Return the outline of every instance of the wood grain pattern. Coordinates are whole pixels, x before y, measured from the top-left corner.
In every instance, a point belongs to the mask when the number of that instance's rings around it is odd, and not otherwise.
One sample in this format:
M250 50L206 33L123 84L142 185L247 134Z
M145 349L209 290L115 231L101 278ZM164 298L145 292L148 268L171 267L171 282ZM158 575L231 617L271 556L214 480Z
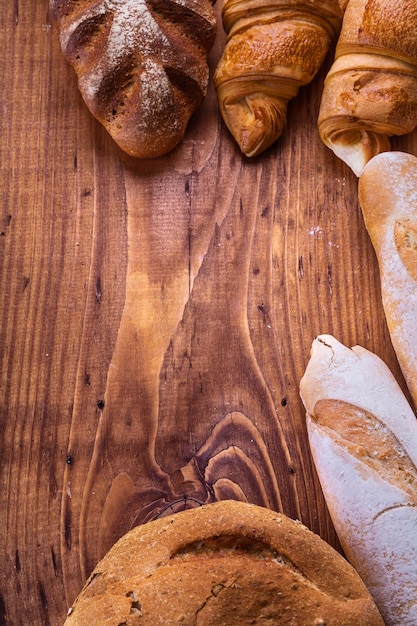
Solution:
M263 156L250 160L242 157L220 119L213 87L190 125L185 140L172 154L154 161L138 162L123 155L82 104L73 73L62 58L54 25L49 22L47 1L11 0L0 7L2 54L0 62L3 88L0 123L0 387L1 447L0 544L3 574L0 584L0 624L62 624L67 610L93 566L111 544L131 526L179 508L228 497L259 503L297 518L338 548L337 541L310 458L298 385L308 359L312 339L319 333L331 333L348 345L360 343L383 358L403 385L382 312L377 264L357 204L357 179L319 141L316 122L322 83L329 60L312 85L305 87L289 106L287 128L282 139ZM398 139L394 147L417 153L417 134ZM225 41L221 29L209 61L213 69Z

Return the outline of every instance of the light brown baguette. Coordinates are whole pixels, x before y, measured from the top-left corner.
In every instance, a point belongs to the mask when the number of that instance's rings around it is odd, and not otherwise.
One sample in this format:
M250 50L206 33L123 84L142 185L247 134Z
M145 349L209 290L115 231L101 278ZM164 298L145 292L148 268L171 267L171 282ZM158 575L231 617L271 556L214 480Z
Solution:
M170 151L182 140L191 116L206 95L209 75L207 56L215 37L215 16L210 0L172 0L168 2L137 0L50 0L51 11L58 25L63 53L78 75L78 83L83 99L93 115L100 121L123 150L134 157L149 158L160 156Z
M312 454L330 513L338 535L347 557L357 570L373 596L387 626L416 626L417 619L417 421L400 388L388 368L379 357L358 346L348 349L330 335L322 335L313 342L310 360L300 384L300 393L307 412L307 427Z
M359 199L365 223L378 259L383 306L392 342L402 371L415 406L417 409L417 158L413 155L400 152L388 152L374 157L365 168L359 180Z
M288 101L297 95L299 88L312 80L321 66L328 49L339 33L345 0L251 0L226 0L223 7L223 22L228 39L223 55L219 62L214 75L220 110L224 121L244 154L251 157L258 155L279 138L286 124Z
M228 500L177 513L135 528L117 542L94 570L65 622L65 626L90 626L94 624L113 626L143 624L147 626L168 625L231 626L255 624L267 624L301 626L383 626L383 622L371 597L356 572L339 553L301 524L273 511L250 504Z
M372 156L390 149L390 136L410 133L417 126L417 3L413 0L349 0L344 16L341 32L336 49L334 62L325 80L318 120L318 128L322 140L339 157L348 164L357 176Z

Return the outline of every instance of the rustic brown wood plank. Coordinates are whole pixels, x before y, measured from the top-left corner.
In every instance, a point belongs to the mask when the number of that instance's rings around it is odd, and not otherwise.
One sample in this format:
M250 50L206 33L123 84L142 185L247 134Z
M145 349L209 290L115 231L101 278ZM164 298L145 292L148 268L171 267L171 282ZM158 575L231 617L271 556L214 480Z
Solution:
M0 451L0 540L3 574L0 584L0 624L59 624L96 560L127 528L172 510L230 496L256 502L296 517L338 548L309 453L298 389L312 340L318 333L329 332L348 345L358 343L381 355L403 385L382 312L376 261L357 205L357 178L320 143L315 124L325 68L289 107L288 128L279 143L258 159L243 159L219 118L213 88L192 121L184 142L168 157L138 163L122 154L82 104L73 73L61 56L55 28L49 23L47 1L13 0L0 8L3 54L0 60L3 90L0 123ZM394 147L417 153L417 134L393 141ZM224 41L221 30L210 60L214 66Z

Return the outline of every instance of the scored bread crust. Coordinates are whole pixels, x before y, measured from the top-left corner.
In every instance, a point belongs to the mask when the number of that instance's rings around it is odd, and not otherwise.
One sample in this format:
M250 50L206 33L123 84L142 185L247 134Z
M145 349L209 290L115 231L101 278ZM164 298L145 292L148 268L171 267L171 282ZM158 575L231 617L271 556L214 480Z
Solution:
M313 341L310 359L300 385L300 394L307 412L307 427L312 454L332 520L346 556L356 569L373 596L387 626L416 626L417 619L417 422L414 414L392 373L378 356L359 346L348 349L330 335L321 335Z
M65 57L77 73L80 92L91 113L102 123L119 146L132 157L149 158L160 156L172 150L183 138L190 118L206 95L209 75L207 56L214 41L216 30L214 10L209 0L50 0L51 11L59 28L61 47Z
M175 623L224 626L239 624L271 623L276 624L343 626L357 626L360 622L372 626L384 626L375 605L357 573L338 552L303 525L283 515L259 506L233 501L223 501L161 518L135 528L119 540L96 567L69 613L65 626L85 626L97 623L116 626L121 623L154 625Z
M378 260L381 285L381 292L385 315L392 342L402 371L415 406L417 409L417 208L417 159L414 155L401 152L386 152L375 157L368 163L359 179L359 200L366 226Z

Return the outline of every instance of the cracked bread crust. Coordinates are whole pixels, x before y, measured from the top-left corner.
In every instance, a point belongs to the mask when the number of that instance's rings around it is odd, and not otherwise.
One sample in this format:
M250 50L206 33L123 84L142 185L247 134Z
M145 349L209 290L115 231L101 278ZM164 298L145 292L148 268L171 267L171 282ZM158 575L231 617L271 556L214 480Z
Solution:
M96 567L70 611L65 626L120 625L194 624L223 626L241 624L291 624L295 626L353 626L362 623L372 626L384 626L374 602L356 572L341 555L303 525L271 510L240 502L224 501L174 514L135 528L119 540Z

